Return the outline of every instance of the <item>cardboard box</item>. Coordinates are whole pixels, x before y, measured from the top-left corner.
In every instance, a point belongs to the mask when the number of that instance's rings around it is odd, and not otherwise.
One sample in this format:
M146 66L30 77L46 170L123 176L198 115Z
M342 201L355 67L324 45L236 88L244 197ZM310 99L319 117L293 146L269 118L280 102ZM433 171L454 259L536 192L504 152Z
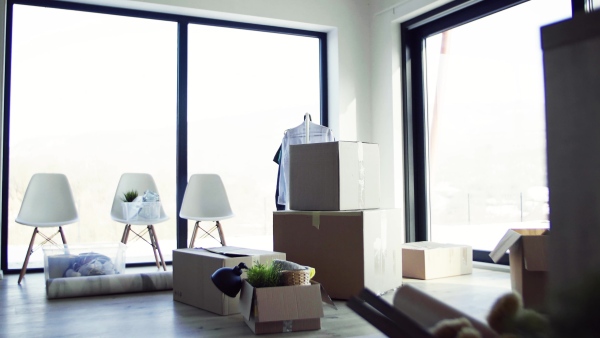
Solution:
M434 338L444 336L455 337L463 334L457 335L457 328L456 324L446 327L451 329L443 330L434 335L431 329L443 321L461 318L468 320L479 335L471 333L463 336L469 336L487 338L496 338L501 336L486 324L445 304L410 285L402 285L396 292L393 299L393 305L378 296L368 289L363 289L360 294L347 302L347 306L388 337Z
M207 249L183 249L173 250L173 299L186 304L221 315L227 315L239 313L239 294L234 298L226 296L215 286L211 279L211 275L218 269L222 267L234 267L243 261L249 268L256 262L266 264L275 259L286 259L286 253L274 252L225 246Z
M402 245L402 261L403 277L414 278L423 280L447 277L468 274L472 273L473 250L471 246L466 245L448 244L424 241L420 242L407 243Z
M464 318L468 319L472 325L480 334L484 338L495 338L501 336L488 326L487 323L482 322L434 298L412 286L408 285L404 285L396 291L392 302L395 309L402 314L405 320L397 324L401 327L406 327L410 325L417 325L427 331L443 320L449 319ZM394 319L398 319L397 315Z
M44 271L46 280L65 277L71 278L76 277L85 277L103 275L122 274L125 269L125 259L126 245L120 242L112 243L99 243L74 245L70 244L63 247L50 246L48 247L43 247L44 255Z
M355 142L327 142L323 143L290 145L290 166L289 195L290 209L304 211L329 211L375 209L380 207L380 159L378 144Z
M313 279L320 282L333 299L347 299L359 293L365 286L380 294L402 285L402 244L404 240L404 219L401 209L377 209L379 210L312 212L290 211L273 212L273 236L274 250L286 253L288 260L316 268L316 273Z
M255 334L277 333L312 330L317 330L321 328L320 319L324 315L321 297L321 287L319 283L311 282L311 285L287 286L260 288L255 288L244 280L239 303L240 311L246 323Z
M520 293L523 298L525 307L534 309L540 311L544 311L546 294L548 265L547 260L549 233L549 229L509 229L494 249L490 254L491 259L496 262L509 250L509 259L512 289Z

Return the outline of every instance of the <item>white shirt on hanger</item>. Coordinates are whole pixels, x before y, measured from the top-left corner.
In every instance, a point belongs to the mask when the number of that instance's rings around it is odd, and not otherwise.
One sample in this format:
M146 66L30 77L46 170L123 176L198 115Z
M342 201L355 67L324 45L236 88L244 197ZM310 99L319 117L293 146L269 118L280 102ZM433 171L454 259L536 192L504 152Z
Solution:
M332 130L329 128L309 121L308 123L303 122L302 124L296 127L286 130L282 142L281 153L281 157L279 169L280 171L278 204L285 205L287 210L289 210L289 193L288 189L289 185L289 145L304 144L307 142L306 134L307 126L308 124L308 143L316 143L331 142L335 141Z

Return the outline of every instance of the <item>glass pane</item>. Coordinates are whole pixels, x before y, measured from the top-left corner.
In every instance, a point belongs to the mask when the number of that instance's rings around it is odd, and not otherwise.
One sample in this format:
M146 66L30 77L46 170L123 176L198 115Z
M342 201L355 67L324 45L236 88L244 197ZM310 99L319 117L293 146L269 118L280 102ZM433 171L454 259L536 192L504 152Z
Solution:
M305 113L311 113L313 122L318 123L320 114L319 41L315 38L197 25L189 25L189 46L188 175L199 173L215 173L220 175L225 185L231 206L235 216L222 222L227 244L262 249L272 250L272 213L275 209L275 194L278 166L273 160L286 130L301 124ZM195 246L214 246L220 244L211 238L196 241ZM189 234L194 223L190 222Z
M479 250L491 250L508 228L529 227L548 227L548 195L546 171L546 153L542 53L540 46L540 26L570 17L570 2L562 0L534 0L433 36L427 39L427 76L429 143L429 178L431 229L431 239L440 242L468 244Z
M147 172L154 176L166 213L172 218L167 222L155 225L163 254L169 261L175 241L175 156L177 23L29 6L15 5L14 10L10 127L9 208L9 238L8 257L10 269L21 268L33 229L14 222L19 211L25 190L32 175L39 172L57 172L66 174L72 188L80 218L80 222L64 226L68 243L79 244L120 241L124 225L111 220L110 210L120 175L126 172ZM134 242L131 235L127 253L127 262L154 261L151 246L140 240ZM35 251L29 264L31 268L44 266L42 249Z

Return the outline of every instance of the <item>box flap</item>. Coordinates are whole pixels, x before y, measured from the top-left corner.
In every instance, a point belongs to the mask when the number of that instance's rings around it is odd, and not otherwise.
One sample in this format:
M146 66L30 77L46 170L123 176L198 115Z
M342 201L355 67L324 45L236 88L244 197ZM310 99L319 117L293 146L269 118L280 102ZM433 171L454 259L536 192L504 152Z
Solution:
M336 306L331 298L324 288L322 284L321 285L320 290L322 303L323 302L330 305L336 310L337 310L337 306ZM311 281L311 284L315 284L315 282Z
M264 322L318 318L323 317L323 308L321 300L320 284L316 283L309 286L285 286L266 288L258 288L254 289L256 294L257 322Z
M513 244L517 243L522 236L535 236L544 235L548 234L548 229L509 229L502 238L491 253L489 255L494 262L498 262L500 259Z
M250 320L252 309L252 304L254 293L254 288L250 284L243 280L242 287L240 294L239 305L239 309L242 315L246 320Z
M489 253L490 258L495 262L498 262L500 259L512 245L516 243L521 237L521 233L517 232L512 229L509 229L502 238L493 250Z

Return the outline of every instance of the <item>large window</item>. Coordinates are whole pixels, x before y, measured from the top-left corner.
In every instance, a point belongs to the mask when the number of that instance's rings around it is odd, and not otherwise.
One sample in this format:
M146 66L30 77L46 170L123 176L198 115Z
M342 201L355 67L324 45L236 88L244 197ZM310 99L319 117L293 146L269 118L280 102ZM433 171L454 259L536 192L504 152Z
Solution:
M532 0L527 2L515 1L486 1L454 11L448 6L446 15L422 25L423 16L404 25L408 61L412 62L408 69L412 77L407 80L413 95L407 97L407 122L413 138L409 140L408 149L413 155L409 169L415 178L411 197L416 207L410 212L414 239L471 245L477 251L490 251L508 228L547 228L549 211L547 186L544 91L540 27L571 17L571 2L567 0Z
M68 243L116 242L120 240L124 225L111 220L110 210L120 175L126 172L147 172L154 176L167 214L175 216L175 169L177 49L177 24L171 22L22 5L15 5L13 14L12 63L9 154L8 247L9 269L21 267L34 228L15 223L26 187L32 175L39 172L57 172L66 174L72 188L79 214L79 223L63 226ZM135 241L128 246L127 257L130 262L144 260L153 253L143 241ZM175 217L157 226L159 238L166 242L175 240ZM36 250L30 261L29 267L43 266L43 251Z
M326 63L321 54L326 48L326 33L157 13L84 5L58 1L17 0L8 3L8 48L6 93L10 93L4 121L4 147L2 269L14 272L21 268L33 229L15 222L27 184L35 172L57 172L66 174L72 187L80 218L78 223L64 226L68 243L79 244L120 241L124 225L111 220L110 210L120 176L127 172L147 172L154 177L169 221L155 225L163 255L168 262L173 249L187 245L188 223L177 216L189 175L197 173L217 173L223 177L235 217L223 222L228 244L272 249L271 228L278 166L273 160L285 130L300 124L305 113L310 113L314 121L326 124L326 108L322 94L326 87ZM153 253L148 243L129 237L127 263L154 262ZM36 250L29 263L30 268L43 267L43 251ZM218 241L196 241L196 246L219 246Z
M188 142L188 171L190 175L197 173L218 173L224 182L235 217L222 222L227 244L268 250L272 250L272 212L275 207L275 194L278 166L273 160L286 130L301 124L305 113L310 113L315 123L319 123L320 90L319 83L319 40L311 37L288 35L200 25L189 25ZM209 247L219 243L208 236L205 241L196 241L196 246Z

